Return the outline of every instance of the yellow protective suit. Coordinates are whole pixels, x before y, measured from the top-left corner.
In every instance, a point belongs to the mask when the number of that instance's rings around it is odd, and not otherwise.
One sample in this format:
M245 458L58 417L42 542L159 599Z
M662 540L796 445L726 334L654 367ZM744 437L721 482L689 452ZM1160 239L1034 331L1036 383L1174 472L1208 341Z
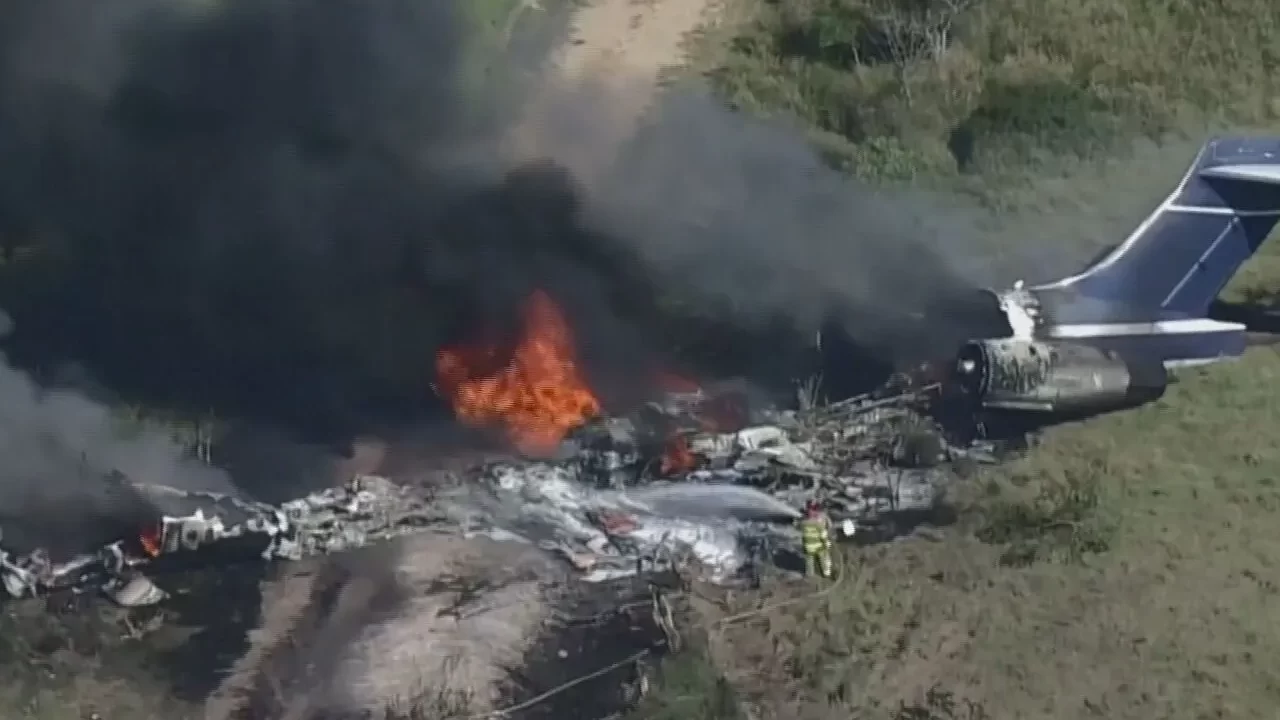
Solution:
M817 571L825 578L831 578L833 573L831 529L830 520L824 514L816 517L807 516L800 521L803 549L806 561L806 573L811 576Z

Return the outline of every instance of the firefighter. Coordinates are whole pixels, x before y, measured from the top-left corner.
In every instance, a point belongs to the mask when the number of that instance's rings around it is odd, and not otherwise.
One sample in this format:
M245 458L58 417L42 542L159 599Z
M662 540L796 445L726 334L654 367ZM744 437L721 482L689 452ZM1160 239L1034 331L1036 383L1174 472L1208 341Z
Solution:
M823 578L831 578L833 573L831 527L830 518L824 513L816 500L809 500L805 507L805 516L800 522L803 548L806 562L806 575L813 576L817 570Z

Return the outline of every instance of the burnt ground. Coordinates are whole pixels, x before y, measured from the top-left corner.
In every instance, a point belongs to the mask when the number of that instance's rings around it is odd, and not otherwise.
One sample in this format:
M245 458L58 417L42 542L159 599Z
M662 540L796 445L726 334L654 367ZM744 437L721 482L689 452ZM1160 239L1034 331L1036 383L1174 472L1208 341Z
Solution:
M258 585L265 569L250 565L227 569L193 572L167 578L165 584L176 596L159 608L125 610L93 594L61 594L42 599L5 602L0 620L0 637L4 638L0 659L4 681L1 701L11 717L56 719L86 717L151 719L194 717L195 703L218 684L220 669L247 649L247 633L258 623Z
M511 716L528 720L597 720L631 707L638 698L641 675L667 654L666 637L654 620L648 584L642 581L624 581L599 588L578 588L565 598L560 619L550 624L522 659L522 666L512 671L502 707L516 707L546 692L574 681L574 686Z
M484 642L494 638L473 624L502 613L501 580L480 582L475 578L442 578L422 596L448 599L435 605L404 604L405 585L369 582L370 573L362 571L376 555L357 553L312 566L232 566L162 578L176 598L155 609L123 610L93 596L69 596L6 604L0 620L0 665L4 673L3 701L9 717L56 720L87 717L124 720L247 719L287 717L302 720L350 720L370 717L459 718L496 708L511 708L536 700L510 718L595 720L627 710L636 700L638 673L664 654L664 634L653 624L645 582L626 582L605 586L564 585L548 594L556 602L510 655L494 655L500 679L488 700L468 659L455 657L436 670L399 668L415 676L396 686L405 692L387 695L387 709L342 709L329 683L353 683L359 672L339 669L337 660L362 657L347 646L399 657L399 645L420 643L404 624L443 623ZM617 663L617 667L539 702L542 694ZM382 622L395 629L393 643L367 631Z

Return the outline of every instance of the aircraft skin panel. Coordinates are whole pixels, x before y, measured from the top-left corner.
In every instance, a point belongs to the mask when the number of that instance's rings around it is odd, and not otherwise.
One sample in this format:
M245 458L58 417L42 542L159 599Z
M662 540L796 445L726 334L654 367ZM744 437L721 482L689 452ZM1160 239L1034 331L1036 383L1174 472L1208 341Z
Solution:
M1159 214L1146 230L1142 240L1094 271L1081 276L1072 286L1074 291L1086 296L1124 304L1131 307L1158 309L1165 308L1167 299L1179 300L1179 294L1201 291L1206 283L1198 282L1186 288L1186 279L1191 275L1198 262L1208 260L1216 267L1229 263L1247 253L1248 240L1241 231L1238 218L1215 215L1187 215L1166 211ZM1230 253L1230 259L1220 259L1225 253ZM1206 247L1205 237L1211 239Z
M1261 164L1234 164L1208 168L1200 172L1202 177L1229 180L1248 181L1265 184L1280 185L1280 166ZM1266 196L1265 192L1259 192L1259 197Z
M1204 318L1193 318L1180 320L1163 320L1148 322L1061 324L1050 327L1045 334L1057 339L1070 339L1117 336L1180 335L1198 335L1224 333L1246 332L1246 326L1238 323L1225 322Z
M1244 353L1247 343L1247 337L1244 329L1223 331L1116 335L1101 335L1088 337L1088 345L1115 352L1124 357L1158 361L1169 367L1181 367L1207 364L1237 357Z
M1280 174L1280 161L1275 165L1229 165L1203 169L1197 172L1192 182L1183 187L1170 204L1194 207L1210 207L1233 210L1239 213L1280 213L1280 183L1276 179Z
M1236 216L1219 233L1199 257L1186 267L1181 277L1160 304L1160 309L1165 310L1206 313L1209 307L1242 265L1255 254L1272 230L1280 216Z

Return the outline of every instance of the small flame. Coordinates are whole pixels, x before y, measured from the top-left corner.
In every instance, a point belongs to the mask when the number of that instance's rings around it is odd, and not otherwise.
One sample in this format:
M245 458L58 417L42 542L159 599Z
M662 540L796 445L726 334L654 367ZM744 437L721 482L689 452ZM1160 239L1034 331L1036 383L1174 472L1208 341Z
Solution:
M702 432L736 432L746 426L749 421L748 405L745 398L735 393L708 394L700 383L685 376L666 371L657 373L655 380L658 387L669 394L696 395L697 399L693 414Z
M437 387L451 402L456 416L462 423L475 427L501 427L518 450L529 455L546 455L554 452L567 433L600 413L602 407L579 371L572 332L562 312L547 294L537 290L524 305L522 334L508 362L496 371L477 376L497 354L497 349L489 346L469 346L441 349L436 358Z
M161 526L153 526L142 531L138 537L139 543L144 551L148 556L153 558L157 557L161 554L162 530Z
M667 443L660 465L660 472L664 476L688 472L697 469L698 459L691 449L687 439L684 435L674 435Z
M746 397L733 393L708 395L700 383L683 376L668 372L659 372L656 377L658 387L669 393L696 396L689 419L696 423L696 431L708 433L731 433L739 431L749 423L749 415ZM697 469L704 459L691 449L687 434L691 430L685 422L685 427L674 429L667 437L659 468L662 475L666 476L690 472Z

